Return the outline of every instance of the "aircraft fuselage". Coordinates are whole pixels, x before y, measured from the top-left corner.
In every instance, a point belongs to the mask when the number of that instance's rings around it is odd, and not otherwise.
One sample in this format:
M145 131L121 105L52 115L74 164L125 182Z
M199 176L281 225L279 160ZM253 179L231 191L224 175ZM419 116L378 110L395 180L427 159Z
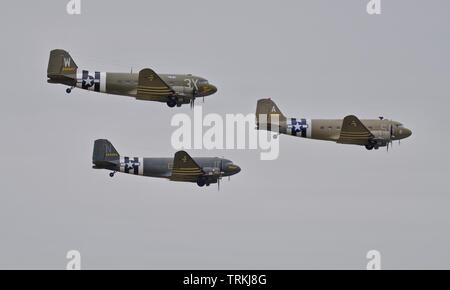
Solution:
M110 161L99 160L94 162L93 168L98 169L105 169L123 173L150 177L165 178L170 178L172 174L174 158L150 158L134 157L120 156L118 160ZM207 173L213 173L214 170L220 170L222 176L230 176L239 172L241 169L230 160L216 157L197 157L193 160ZM215 183L217 180L211 180L210 183Z

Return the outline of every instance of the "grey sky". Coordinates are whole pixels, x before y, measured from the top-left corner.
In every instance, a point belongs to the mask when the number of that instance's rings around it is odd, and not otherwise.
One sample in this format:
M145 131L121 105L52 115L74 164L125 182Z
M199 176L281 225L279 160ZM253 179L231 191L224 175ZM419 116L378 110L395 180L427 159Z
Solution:
M0 101L3 165L0 169L0 268L65 268L67 251L73 249L81 251L83 268L143 268L147 269L222 268L270 268L274 269L333 268L365 269L367 250L374 249L381 251L383 268L450 268L450 204L448 135L450 25L448 1L382 1L382 15L370 17L365 10L366 0L340 1L311 0L307 1L82 1L82 16L66 15L66 1L48 1L9 1L4 3L0 19L2 42L0 47L2 91ZM189 106L173 110L162 104L75 90L67 96L63 86L45 83L49 50L60 47L69 51L79 67L110 71L126 71L150 67L161 73L191 73L206 77L219 88L218 94L205 99L204 113L254 113L257 99L271 96L287 116L314 118L341 118L350 113L363 118L375 118L380 115L403 122L414 134L391 150L368 151L363 148L284 136L280 137L280 158L275 161L259 161L259 151L189 151L194 156L225 156L240 165L243 171L222 184L220 193L215 187L204 189L192 184L118 174L112 180L106 171L90 169L93 141L98 138L108 138L121 153L139 156L172 156L170 119L175 112L190 113Z

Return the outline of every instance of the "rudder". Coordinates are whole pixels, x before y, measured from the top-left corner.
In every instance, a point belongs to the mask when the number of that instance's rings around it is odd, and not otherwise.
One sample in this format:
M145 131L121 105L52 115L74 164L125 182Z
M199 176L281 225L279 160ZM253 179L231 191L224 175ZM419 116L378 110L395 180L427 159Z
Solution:
M74 80L76 84L76 76L78 67L68 52L64 50L60 49L55 49L50 52L49 61L47 71L47 77L49 78L49 82L56 81L65 83L70 82L69 85L73 85Z
M278 124L280 124L286 122L286 118L276 104L269 98L267 99L262 99L258 100L257 104L256 113L256 121L258 128L259 126L261 121L268 125L272 123L276 120L278 120ZM265 115L265 117L263 116L260 117L260 115Z
M94 142L93 159L93 163L95 164L99 164L103 163L112 162L120 159L120 155L119 154L112 144L108 140L104 139L99 139Z

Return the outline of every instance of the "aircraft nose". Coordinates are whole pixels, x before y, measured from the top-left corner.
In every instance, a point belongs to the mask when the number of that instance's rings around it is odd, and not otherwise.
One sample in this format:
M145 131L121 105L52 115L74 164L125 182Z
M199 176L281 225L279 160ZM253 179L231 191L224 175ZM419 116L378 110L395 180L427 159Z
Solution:
M234 164L229 164L228 167L229 168L227 168L231 175L233 175L239 173L241 170L242 169L238 166Z
M408 137L412 135L412 131L410 129L401 127L398 131L399 138L397 139L403 139Z
M217 87L211 84L209 84L209 87L208 94L212 95L212 94L216 93L218 89L217 88Z
M403 129L404 133L403 131L404 138L406 138L412 135L412 131L409 129L405 128Z
M208 96L213 94L217 92L218 88L211 84L207 84L205 85L200 87L200 93L205 96Z

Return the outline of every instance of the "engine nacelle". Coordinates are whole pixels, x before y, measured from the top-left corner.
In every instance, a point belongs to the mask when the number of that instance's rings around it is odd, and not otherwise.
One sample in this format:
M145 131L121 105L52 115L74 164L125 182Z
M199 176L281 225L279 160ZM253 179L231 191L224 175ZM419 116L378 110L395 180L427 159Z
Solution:
M211 176L218 176L222 173L221 172L220 168L216 167L204 167L203 170L204 171L206 175Z
M385 130L379 130L375 131L371 131L371 132L374 136L374 138L372 140L373 143L378 145L380 146L384 146L391 141L391 136L389 131Z
M193 88L191 88L183 86L173 86L172 89L177 93L175 94L185 96L192 97L194 92Z

